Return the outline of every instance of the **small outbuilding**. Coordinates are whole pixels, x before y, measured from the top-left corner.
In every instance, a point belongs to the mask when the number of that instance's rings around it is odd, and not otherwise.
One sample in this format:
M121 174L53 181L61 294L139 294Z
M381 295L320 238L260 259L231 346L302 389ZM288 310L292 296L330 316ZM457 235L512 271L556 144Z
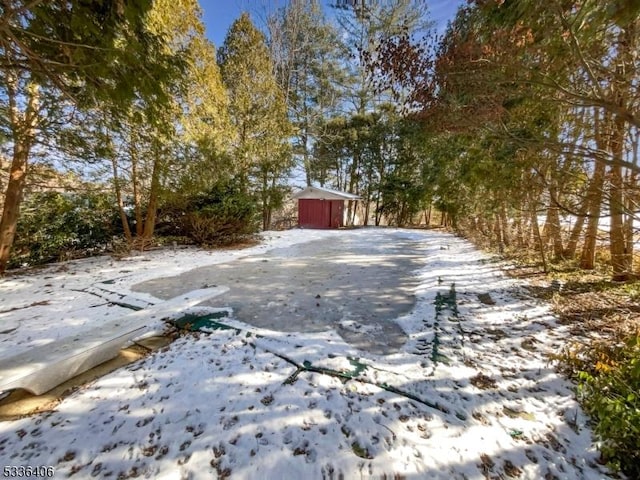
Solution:
M344 201L354 201L362 199L358 195L317 187L308 187L293 195L293 198L298 200L298 226L305 228L313 228L326 229L339 228L344 226Z

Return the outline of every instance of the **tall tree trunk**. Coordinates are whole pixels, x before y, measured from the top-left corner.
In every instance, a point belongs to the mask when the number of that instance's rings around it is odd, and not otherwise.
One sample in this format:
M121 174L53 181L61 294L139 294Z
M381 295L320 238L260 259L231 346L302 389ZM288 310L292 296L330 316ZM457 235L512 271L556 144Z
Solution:
M511 239L509 230L509 226L506 212L506 208L503 202L500 208L500 219L502 235L502 241L505 247L509 247L511 243Z
M119 214L121 221L125 237L128 244L131 245L133 239L128 220L128 218L124 209L124 204L122 196L120 181L118 174L117 163L115 156L111 158L112 163L114 188L116 196L116 200L118 205Z
M630 272L627 252L624 225L624 201L621 166L612 166L610 173L611 184L610 191L610 244L611 263L613 270L613 280L626 281L629 277Z
M385 170L385 166L384 162L377 163L378 177L378 184L376 190L375 223L376 226L379 226L382 220L381 204L382 196L381 188L383 184L386 180Z
M493 232L495 236L495 242L496 240L495 247L496 245L501 254L504 250L503 237L500 221L498 213L494 214L493 228Z
M363 215L362 226L368 226L370 211L372 192L373 176L372 169L370 169L367 175L367 182L366 195L363 201L364 202L363 209Z
M634 200L631 193L634 191L637 185L637 176L628 171L625 183L625 189L626 193L625 200L625 212L623 226L625 241L625 250L628 257L628 268L631 273L633 270L634 240Z
M613 123L613 132L611 140L611 152L614 162L610 170L611 177L610 190L610 213L611 217L610 236L610 252L614 280L625 281L631 277L632 263L632 254L627 248L627 242L625 238L624 218L625 212L625 188L623 180L623 170L621 165L624 160L624 143L627 131L626 120L619 115L615 115ZM616 105L622 110L626 109L629 96L632 92L633 79L635 74L636 46L638 20L634 19L619 30L616 47L617 53L615 64L615 81L610 82Z
M627 207L628 231L627 241L631 243L629 251L632 255L631 261L633 265L634 249L634 237L635 231L634 227L637 222L637 216L640 205L640 174L636 173L630 172L630 179L628 185L628 193L627 197L628 201ZM635 166L639 166L639 159L638 154L640 139L640 128L636 128L633 132L631 147L632 158ZM636 278L640 278L640 270L635 273Z
M406 210L407 210L406 202L402 201L400 205L400 209L398 215L396 223L398 227L404 227L407 225L408 221L407 217L408 217Z
M10 257L10 252L14 241L19 215L19 211L27 173L28 159L31 146L27 139L20 139L14 144L13 155L8 183L6 191L2 218L0 221L0 274L4 273Z
M624 281L629 279L631 271L630 258L629 252L627 252L624 225L625 204L624 195L624 187L622 166L617 162L610 167L610 215L611 219L610 232L610 247L611 263L613 271L613 280ZM611 151L616 161L622 161L624 136L625 129L623 120L618 117L614 122L614 129L611 144Z
M380 226L381 221L382 217L381 207L380 203L381 199L381 194L378 188L378 191L376 195L375 214L375 226Z
M268 209L268 182L267 173L263 171L261 181L261 192L262 214L262 226L263 230L268 230L268 217L267 213Z
M2 174L0 174L0 194L4 195L4 188ZM1 155L0 156L0 172L4 171L3 159ZM0 212L2 209L4 204L3 199L3 197L0 197Z
M129 150L131 165L131 171L132 189L134 205L134 212L136 223L136 237L142 237L144 224L142 213L140 185L140 181L138 173L138 157L136 147L131 143ZM132 137L131 142L135 141Z
M634 225L639 204L638 202L639 198L638 192L639 182L639 174L629 171L627 177L626 186L627 192L625 210L626 208L625 225L626 248L630 258L630 265L633 270L634 250L635 239L634 236L635 232ZM634 139L633 147L634 157L637 162L637 143ZM639 276L634 275L636 279Z
M153 236L155 228L157 213L160 190L161 182L160 183L161 169L161 162L156 152L156 157L153 164L152 175L149 198L142 237L144 242L148 242Z
M356 155L354 155L354 161L350 169L349 188L349 193L354 193L356 189L357 181L357 173L356 175L357 170L356 168L358 160ZM353 216L355 215L354 202L352 201L348 201L347 208L347 220L353 224Z
M595 252L597 241L597 235L602 203L606 166L597 156L595 160L594 173L588 188L586 200L588 214L587 227L585 231L583 248L581 253L580 268L591 270L595 268ZM610 131L610 122L608 116L603 113L603 118L600 117L599 112L595 112L594 117L594 128L596 145L599 151L608 151L611 138Z
M554 256L557 259L561 259L563 254L563 247L562 243L561 230L558 208L555 202L555 192L553 188L550 188L551 196L551 204L547 210L545 225L543 230L543 234L545 245L552 244Z
M370 206L371 202L369 197L371 196L369 194L368 197L365 201L365 203L363 215L364 216L363 221L363 226L368 226L370 211Z
M35 84L29 84L27 106L24 113L20 112L17 105L18 97L18 79L14 77L7 80L7 95L9 99L9 117L13 139L13 156L4 201L2 216L0 220L0 275L4 273L8 264L12 245L14 241L22 198L27 176L29 155L34 142L39 118L39 87Z
M568 241L567 246L564 251L565 258L571 259L575 257L578 243L579 239L584 227L585 219L588 213L588 205L586 197L582 203L579 210L578 215L574 224L572 228L570 236Z
M357 207L358 203L357 201L353 201L350 223L350 226L354 226L356 223Z
M308 145L308 134L307 136L308 126L306 122L303 127L303 132L305 132L301 135L301 139L303 151L303 159L305 174L305 178L307 187L311 187L311 158Z
M604 163L596 160L596 166L588 194L589 208L589 215L585 232L583 248L581 253L580 268L590 270L595 268L595 252L597 241L597 237L603 193L605 167Z
M547 274L548 272L548 268L546 259L545 246L541 234L538 222L537 214L537 210L535 204L533 202L531 213L531 220L534 236L537 242L540 253L544 273Z
M527 225L527 227L525 237L525 243L527 246L532 245L535 247L537 244L538 239L536 237L534 230L533 222L529 221ZM527 216L530 217L530 215Z
M271 228L273 212L274 210L274 206L272 197L272 193L276 191L277 180L275 176L271 180L270 191L271 193L269 197L269 202L268 206L266 223L267 227L264 229L267 230Z
M564 251L562 237L562 231L560 221L558 205L554 205L550 210L551 215L550 222L551 230L550 234L553 244L553 250L555 259L559 260L563 258Z
M515 223L514 225L516 234L515 235L515 241L517 248L521 248L525 247L524 236L524 231L521 211L518 209L515 214Z

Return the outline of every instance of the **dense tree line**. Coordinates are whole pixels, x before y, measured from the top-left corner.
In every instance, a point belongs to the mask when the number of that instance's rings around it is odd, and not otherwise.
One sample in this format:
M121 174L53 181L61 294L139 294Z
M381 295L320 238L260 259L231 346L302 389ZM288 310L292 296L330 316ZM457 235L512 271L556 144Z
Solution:
M544 265L552 259L576 259L582 268L594 269L597 245L607 245L613 278L621 280L632 278L635 226L640 209L638 205L638 71L639 9L634 2L578 2L513 0L509 1L477 1L461 8L440 42L432 49L403 35L387 40L372 65L385 84L410 91L407 103L415 121L424 125L423 139L428 145L423 168L428 199L445 212L454 226L504 248L536 248ZM407 76L407 58L413 59L409 67L432 71L429 76Z
M68 254L74 247L81 251L90 240L104 246L110 234L122 235L128 246L146 247L160 226L164 234L185 235L202 244L230 241L256 230L260 211L265 229L269 226L272 211L282 203L282 187L291 163L288 140L291 132L283 93L275 79L276 72L264 36L245 14L235 22L219 52L205 36L197 0L138 0L131 2L105 0L93 2L3 2L0 6L0 83L1 135L8 176L0 176L2 217L0 225L0 273L9 265L50 260L53 252ZM46 165L62 176L77 171L75 187L81 192L42 196L28 189L33 172ZM93 227L70 232L70 222L43 224L44 218L75 214L94 219ZM93 216L80 206L91 193L112 199L98 202L101 215ZM34 198L41 202L40 209L49 215L33 215ZM20 220L22 202L27 200L27 210ZM17 240L19 246L10 257L12 247Z
M415 124L425 152L421 162L423 199L438 208L457 231L500 250L536 255L546 271L562 266L589 271L602 266L614 281L630 281L638 277L637 247L640 206L638 143L640 7L637 2L618 0L606 2L588 1L475 0L461 7L441 40L425 44L403 33L386 39L369 65L384 87L405 92L406 121ZM588 311L589 317L599 318L614 333L606 338L568 347L558 358L563 366L578 382L578 397L592 418L604 462L634 479L640 475L639 442L640 337L632 314L626 313L627 322L601 311ZM612 310L627 311L628 306L614 306ZM631 284L618 288L634 290L638 287ZM624 304L624 290L617 301ZM638 300L632 294L629 305Z
M594 269L597 247L606 244L613 276L622 280L633 276L634 223L638 210L638 9L633 2L591 2L476 1L463 5L441 39L434 36L425 2L414 0L346 2L323 8L318 0L292 0L270 13L259 29L245 13L233 24L218 51L205 37L197 0L104 2L11 2L3 7L1 34L2 141L9 175L1 177L3 213L0 225L0 270L5 268L18 226L19 209L31 165L47 163L62 171L93 171L102 190L112 195L122 234L129 245L146 246L156 233L178 235L196 233L199 242L219 240L219 231L242 223L244 233L270 227L289 190L291 182L340 189L363 196L363 203L347 205L349 222L407 225L430 219L432 210L440 212L441 221L501 248L532 249L545 265L553 259L576 259L582 268ZM225 196L230 195L229 208L206 204Z

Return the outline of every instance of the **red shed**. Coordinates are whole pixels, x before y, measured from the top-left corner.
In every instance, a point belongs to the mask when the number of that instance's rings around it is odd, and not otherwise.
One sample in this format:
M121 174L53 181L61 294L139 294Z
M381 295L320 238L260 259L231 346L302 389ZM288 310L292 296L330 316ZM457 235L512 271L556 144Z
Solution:
M298 200L298 226L305 228L338 228L344 226L344 200L352 201L361 199L358 195L317 187L308 187L292 196Z

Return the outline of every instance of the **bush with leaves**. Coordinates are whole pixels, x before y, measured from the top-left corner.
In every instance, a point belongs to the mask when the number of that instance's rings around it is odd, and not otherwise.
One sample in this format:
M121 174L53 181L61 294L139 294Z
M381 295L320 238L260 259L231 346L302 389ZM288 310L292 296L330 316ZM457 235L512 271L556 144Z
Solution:
M578 397L586 411L594 421L594 431L601 445L602 456L609 466L624 473L631 478L640 478L640 331L630 334L621 334L614 340L601 341L577 348L567 349L562 356L563 366L578 382Z
M115 204L110 195L103 193L76 193L41 192L28 195L23 205L10 261L10 267L31 266L66 259L92 255L105 251L115 235L119 234Z
M162 212L162 224L158 226L158 231L167 234L186 237L203 246L216 246L233 244L249 237L258 230L257 204L254 198L237 182L233 180L218 183L204 192L189 196L174 197L166 203Z

